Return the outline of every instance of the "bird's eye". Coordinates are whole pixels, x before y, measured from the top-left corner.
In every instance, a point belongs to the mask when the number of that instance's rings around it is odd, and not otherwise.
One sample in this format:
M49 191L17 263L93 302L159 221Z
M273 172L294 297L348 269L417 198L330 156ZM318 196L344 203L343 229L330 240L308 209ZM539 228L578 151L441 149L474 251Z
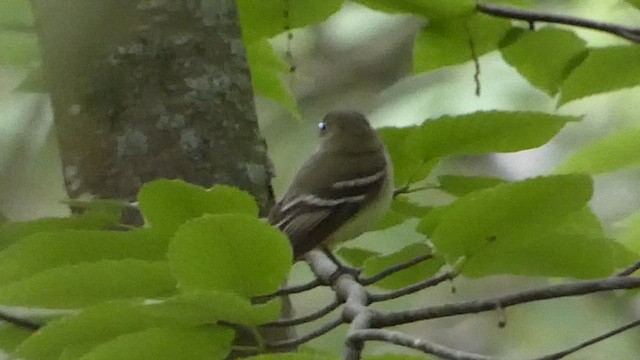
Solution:
M318 125L319 128L321 133L322 133L326 130L327 124L326 126L326 122L320 122Z

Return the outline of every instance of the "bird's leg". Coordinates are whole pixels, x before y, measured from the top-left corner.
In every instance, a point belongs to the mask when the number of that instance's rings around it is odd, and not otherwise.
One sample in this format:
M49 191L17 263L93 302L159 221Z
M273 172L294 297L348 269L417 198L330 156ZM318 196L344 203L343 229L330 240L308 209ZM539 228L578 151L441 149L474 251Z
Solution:
M333 254L327 247L323 246L321 248L325 255L331 259L331 261L335 263L338 267L340 273L345 273L350 274L356 278L360 275L362 269L349 266L344 263Z

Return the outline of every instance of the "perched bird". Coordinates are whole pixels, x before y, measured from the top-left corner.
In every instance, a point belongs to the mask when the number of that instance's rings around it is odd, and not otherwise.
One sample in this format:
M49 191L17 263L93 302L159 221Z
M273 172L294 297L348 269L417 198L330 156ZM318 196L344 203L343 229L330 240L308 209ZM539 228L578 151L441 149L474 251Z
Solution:
M305 253L319 246L330 247L335 244L355 237L372 227L389 209L393 195L393 168L385 146L379 136L371 127L363 114L352 111L334 111L326 115L320 125L320 145L298 172L285 195L270 211L269 222L287 235L291 242L295 259L299 260Z

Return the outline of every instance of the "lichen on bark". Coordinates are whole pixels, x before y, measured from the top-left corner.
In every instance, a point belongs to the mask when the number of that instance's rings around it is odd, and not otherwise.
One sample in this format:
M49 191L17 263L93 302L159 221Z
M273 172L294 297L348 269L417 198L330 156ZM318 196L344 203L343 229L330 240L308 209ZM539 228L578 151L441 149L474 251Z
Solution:
M67 190L72 197L88 194L101 198L133 200L142 184L156 178L178 178L207 187L217 183L231 184L251 192L258 200L263 212L271 206L273 199L270 184L272 175L268 164L266 146L259 132L254 106L250 75L244 50L234 1L224 0L193 1L183 0L136 1L118 0L91 2L80 0L34 0L33 7L38 24L40 42L49 89L52 97Z

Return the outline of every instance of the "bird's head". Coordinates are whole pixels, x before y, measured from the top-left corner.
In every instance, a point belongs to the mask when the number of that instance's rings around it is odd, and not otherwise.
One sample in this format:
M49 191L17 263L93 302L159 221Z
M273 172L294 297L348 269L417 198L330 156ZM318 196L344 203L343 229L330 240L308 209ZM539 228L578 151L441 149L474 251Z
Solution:
M357 152L365 152L378 149L382 144L377 134L363 114L355 111L334 111L327 114L319 125L320 130L321 146L322 150L337 150L350 153Z

